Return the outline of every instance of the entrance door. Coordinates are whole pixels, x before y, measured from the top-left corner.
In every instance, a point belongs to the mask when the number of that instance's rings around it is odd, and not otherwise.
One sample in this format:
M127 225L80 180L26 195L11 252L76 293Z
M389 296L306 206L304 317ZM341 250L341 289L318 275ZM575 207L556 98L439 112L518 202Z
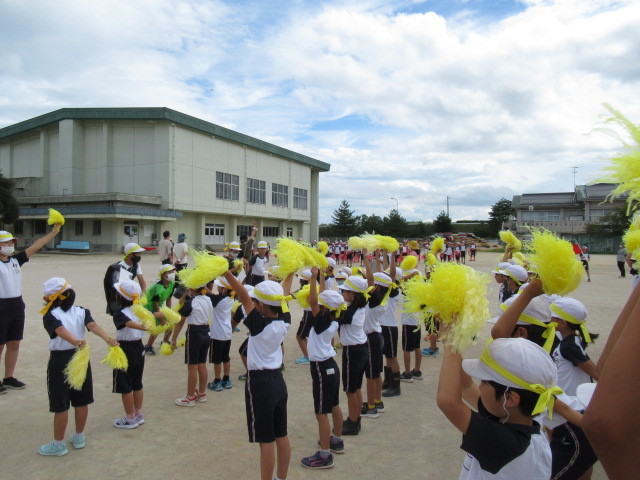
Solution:
M138 221L125 221L123 230L123 245L126 245L128 243L139 243L138 225Z
M221 245L225 243L225 224L205 224L204 239L204 245Z

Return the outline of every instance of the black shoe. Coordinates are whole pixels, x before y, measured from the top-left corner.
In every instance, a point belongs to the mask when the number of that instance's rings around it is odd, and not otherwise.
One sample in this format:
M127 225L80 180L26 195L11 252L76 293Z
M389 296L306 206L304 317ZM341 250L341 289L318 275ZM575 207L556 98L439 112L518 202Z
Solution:
M357 424L358 428L358 432L360 432L362 430L361 425L361 417L362 419L361 415L358 419Z
M13 377L8 377L3 379L2 384L4 387L12 389L23 389L27 386L22 382Z
M348 435L358 435L359 431L358 424L358 422L354 422L349 418L347 417L343 424L343 428L342 433L343 436Z
M392 372L390 367L385 366L384 369L384 379L382 385L382 390L387 390L385 389L389 388L392 375Z
M363 415L367 412L368 408L368 406L367 402L363 402L361 409L361 415Z
M405 382L412 383L413 383L413 377L411 373L402 372L400 375L400 380Z
M154 356L156 355L156 352L153 346L145 345L144 348L145 355Z
M376 406L374 404L374 407L370 408L369 408L367 404L366 411L362 412L361 415L362 417L373 418L379 418L379 413Z
M422 374L422 372L418 370L413 370L409 373L411 373L412 378L417 380L421 380L423 379Z
M400 385L400 373L393 373L390 387L382 393L382 397L388 398L389 397L399 396L401 394Z
M375 402L375 406L378 412L380 413L384 413L385 411L385 409L384 402L380 401L381 402Z
M5 394L7 393L7 389L3 386L2 382L0 382L0 394Z

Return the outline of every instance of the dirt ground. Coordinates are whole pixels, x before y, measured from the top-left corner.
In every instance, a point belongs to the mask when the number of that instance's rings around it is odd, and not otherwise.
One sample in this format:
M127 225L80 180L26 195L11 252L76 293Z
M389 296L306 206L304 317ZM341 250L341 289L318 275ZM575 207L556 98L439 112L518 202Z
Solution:
M40 316L42 282L53 276L64 276L78 293L77 304L90 309L96 321L112 334L116 332L110 317L105 314L102 280L107 266L117 259L112 255L75 255L37 254L23 268L27 323L15 376L27 384L27 388L0 396L1 427L0 440L0 477L6 479L61 479L176 478L243 479L259 477L258 446L249 444L246 429L243 384L236 377L244 372L237 351L246 334L245 328L233 335L231 360L233 388L222 392L208 392L209 401L194 408L180 408L173 402L185 394L186 370L181 349L171 356L147 357L144 379L144 401L145 425L133 430L116 430L110 422L124 413L119 395L111 393L111 370L99 362L106 355L106 344L89 332L86 337L91 345L95 404L90 405L86 449L76 451L69 445L70 453L63 457L43 457L37 454L38 447L52 439L53 414L49 413L46 387L47 337ZM335 469L313 472L300 466L300 458L316 452L317 428L313 408L309 367L293 364L300 354L294 335L301 315L301 308L294 301L292 308L294 323L285 343L285 378L289 389L288 426L292 449L289 479L331 478L336 480L360 478L453 479L458 477L464 454L459 448L461 436L437 409L435 398L440 358L425 357L422 361L424 380L402 385L402 395L385 401L387 411L378 419L363 418L361 435L345 438L346 454L335 456ZM590 357L597 359L606 341L609 332L631 289L631 277L619 278L614 255L592 255L592 283L584 281L573 295L588 306L590 330L601 333L601 338L589 348ZM500 254L479 252L477 261L469 264L480 271L489 272L499 260ZM148 284L154 280L159 262L156 254L144 254L142 264ZM479 342L463 354L468 358L477 357L488 335L488 326ZM490 296L492 314L498 314L496 283L492 282ZM607 478L598 463L593 479ZM346 397L341 393L341 404L346 411ZM67 438L73 431L72 419L67 429Z

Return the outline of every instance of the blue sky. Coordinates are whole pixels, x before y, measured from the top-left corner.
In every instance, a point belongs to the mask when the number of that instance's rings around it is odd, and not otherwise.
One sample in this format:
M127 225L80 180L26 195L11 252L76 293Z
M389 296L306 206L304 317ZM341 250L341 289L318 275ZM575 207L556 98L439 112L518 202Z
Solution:
M606 114L602 102L611 104L633 120L640 121L640 3L632 0L372 0L306 1L138 0L32 2L0 0L0 127L64 107L166 106L331 163L331 172L321 175L320 219L326 221L344 198L358 214L386 215L397 204L406 219L431 221L445 207L448 195L453 219L486 218L491 203L525 192L570 191L573 186L573 166L578 166L577 184L593 181L619 145L619 141L597 130Z

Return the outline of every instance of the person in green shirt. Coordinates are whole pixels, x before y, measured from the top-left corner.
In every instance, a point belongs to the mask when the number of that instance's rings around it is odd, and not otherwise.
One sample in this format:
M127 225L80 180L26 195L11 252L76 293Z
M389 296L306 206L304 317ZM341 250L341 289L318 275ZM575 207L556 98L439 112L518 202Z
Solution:
M152 312L158 312L161 307L165 305L171 307L172 294L175 287L175 283L176 267L170 264L163 264L158 271L159 281L146 290L147 301L145 308ZM157 336L155 335L150 335L147 343L144 348L146 355L155 356L156 352L153 346ZM171 330L168 330L165 334L163 341L168 343Z

